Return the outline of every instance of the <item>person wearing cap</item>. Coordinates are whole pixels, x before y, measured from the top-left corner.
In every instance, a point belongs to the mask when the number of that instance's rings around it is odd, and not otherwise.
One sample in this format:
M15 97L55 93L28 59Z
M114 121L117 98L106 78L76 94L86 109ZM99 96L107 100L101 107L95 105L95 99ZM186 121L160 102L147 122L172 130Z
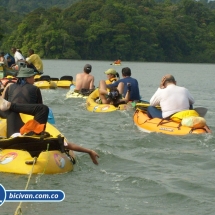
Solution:
M194 99L190 93L186 88L182 87L176 85L176 82L174 76L168 74L164 76L163 76L161 80L159 88L157 90L151 98L150 101L150 105L147 109L147 113L150 118L166 118L177 112L185 110L189 110L190 108L194 103ZM159 110L154 106L160 105L161 109L162 110Z
M117 87L121 82L125 84L124 85L123 96L125 96L127 92L128 88L127 87L129 82L131 84L132 88L130 94L130 101L139 101L140 99L139 88L138 81L135 79L131 77L131 71L129 67L124 67L126 68L122 68L122 76L123 78L111 84L108 84L107 87L108 88L110 89L114 87Z
M16 83L9 83L4 90L2 94L3 98L10 102L16 103L27 104L43 104L42 95L40 90L37 86L33 85L34 83L34 76L35 74L33 69L25 67L21 67L17 76L18 79ZM10 136L14 133L18 132L20 128L21 122L19 114L13 112L9 115L5 117L5 113L0 112L0 116L4 118L7 118L8 123L7 124L7 130L8 136Z
M109 69L106 71L105 70L105 74L106 74L108 79L104 82L106 82L106 84L111 84L118 80L119 79L119 75L117 71L116 73L116 70L111 68Z
M78 93L85 92L89 92L87 91L91 92L93 91L95 87L94 84L94 76L90 75L92 68L93 67L89 64L86 64L84 67L84 69L82 73L79 73L76 75L75 86L74 92L80 92Z

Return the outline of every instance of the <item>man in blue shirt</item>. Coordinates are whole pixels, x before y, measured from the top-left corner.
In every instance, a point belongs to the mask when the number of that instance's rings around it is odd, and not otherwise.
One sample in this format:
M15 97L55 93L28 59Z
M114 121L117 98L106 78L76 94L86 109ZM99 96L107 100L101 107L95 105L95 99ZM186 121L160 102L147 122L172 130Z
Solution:
M122 69L122 76L123 78L117 81L112 84L107 85L107 89L108 87L109 89L115 87L117 87L120 82L123 82L124 84L124 89L123 96L125 96L127 92L128 89L127 88L128 85L126 84L130 83L131 87L130 96L130 100L133 101L135 100L138 101L140 100L140 96L139 89L138 81L135 79L129 76L131 76L131 71L129 67L126 67Z

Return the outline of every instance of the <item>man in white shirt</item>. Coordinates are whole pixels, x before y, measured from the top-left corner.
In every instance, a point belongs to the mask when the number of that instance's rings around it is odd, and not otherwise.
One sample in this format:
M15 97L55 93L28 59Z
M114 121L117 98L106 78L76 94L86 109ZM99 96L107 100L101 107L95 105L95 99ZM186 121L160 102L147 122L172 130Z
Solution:
M194 99L190 93L186 88L182 87L176 86L176 82L174 77L172 75L168 74L163 77L161 81L160 86L150 100L150 105L147 110L149 118L166 118L177 112L190 109L190 106L194 104ZM162 112L153 106L158 106L156 105L160 105Z
M18 51L14 46L13 48L12 46L11 51L14 55L15 63L17 64L19 60L25 60L24 56L22 55L20 51Z

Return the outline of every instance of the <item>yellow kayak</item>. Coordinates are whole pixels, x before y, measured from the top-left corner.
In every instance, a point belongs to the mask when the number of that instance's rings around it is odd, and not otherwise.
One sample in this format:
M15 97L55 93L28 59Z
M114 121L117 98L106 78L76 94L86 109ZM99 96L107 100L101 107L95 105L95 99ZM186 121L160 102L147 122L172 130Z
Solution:
M34 79L35 79L34 85L41 89L56 89L57 87L56 81L52 81L50 77L51 76L45 75L41 76L39 75L35 75Z
M48 75L44 75L40 76L36 75L35 77L35 81L34 85L42 89L55 89L59 87L62 88L70 88L70 86L74 83L73 81L73 77L71 76L62 76L60 79L56 78L52 78Z
M41 89L56 89L58 87L55 81L48 81L44 80L42 81L38 81L34 83L34 85Z
M73 81L73 77L71 76L62 76L60 79L60 80L54 82L57 84L57 87L64 88L68 89L68 87L69 89L71 85L74 84Z
M81 98L85 99L88 98L89 95L87 95L91 92L85 92L85 95L81 93L73 91L75 90L75 86L73 83L70 87L70 89L68 92L67 91L66 98Z
M127 104L121 104L117 107L113 106L115 105L107 104L100 104L96 103L96 101L99 97L99 93L98 89L97 89L93 91L88 97L86 101L86 106L88 111L95 112L102 112L102 113L106 112L110 112L118 110L127 110Z
M146 103L137 103L136 106L136 110L133 116L133 120L135 125L136 125L139 130L149 133L153 132L162 133L170 135L180 135L195 134L199 134L208 133L208 131L204 128L193 128L181 125L181 124L182 123L171 120L172 119L149 118L147 114L147 107L150 105ZM158 110L161 106L157 106Z
M2 137L0 140L0 149L1 147L0 156L0 172L14 173L19 174L30 174L31 172L35 174L42 173L46 174L50 174L65 173L73 170L74 161L64 149L64 136L52 125L47 122L46 131L50 133L50 137L24 136L19 136L12 138L6 138L6 120L1 118L0 123L0 136ZM22 118L25 123L30 119L32 119L32 116L22 114Z
M69 90L66 95L66 98L81 98L85 99L89 97L82 94L75 92L71 90Z
M150 119L147 115L147 114L140 110L136 110L136 111L133 117L134 122L136 126L137 126L139 130L149 133L153 132L164 133L170 135L181 135L194 134L198 134L207 133L205 129L204 128L194 129L185 126L181 126L180 123L171 121L172 120L164 120L156 118Z

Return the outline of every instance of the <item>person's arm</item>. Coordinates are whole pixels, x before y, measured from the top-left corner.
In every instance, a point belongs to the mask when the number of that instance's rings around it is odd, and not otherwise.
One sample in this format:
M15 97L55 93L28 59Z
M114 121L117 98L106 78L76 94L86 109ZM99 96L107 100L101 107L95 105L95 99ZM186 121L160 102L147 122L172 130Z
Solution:
M140 92L139 88L139 84L137 80L136 81L137 88L139 100L141 100Z
M150 101L150 105L153 106L160 105L160 94L162 91L162 89L165 89L165 84L166 78L167 77L163 76L160 82L159 87L152 97L151 97Z
M77 74L75 80L75 90L81 90L81 79L79 74Z
M25 60L25 58L19 51L17 55L18 60Z
M8 83L6 87L4 89L2 93L2 98L5 98L3 99L8 100L8 94L9 86L14 83Z
M193 97L187 89L187 93L190 105L194 104L195 102L194 98Z
M121 101L125 101L123 102L128 103L130 99L131 86L130 83L127 83L127 91L124 99L119 100Z
M39 104L43 104L43 101L41 91L38 87L37 89L37 93L36 91L37 97L37 103Z
M29 63L24 59L22 59L20 60L17 61L20 62Z
M67 146L64 146L70 150L76 151L79 152L88 153L92 160L94 164L98 165L97 157L98 159L99 157L99 156L95 151L79 146L73 143L67 143Z
M28 65L30 65L32 63L31 56L28 57L24 60L23 61Z
M150 104L151 106L155 106L160 105L160 92L163 90L160 88L159 87L153 96L152 96L150 100Z
M165 82L167 78L164 76L163 76L161 80L160 84L159 88L160 86L160 89L164 89L166 86L165 87Z
M127 91L125 98L120 100L121 101L123 101L127 104L129 102L130 98L130 91Z
M16 52L14 56L15 62L16 65L20 60L21 62L25 61L24 55L23 57L22 54L18 52Z
M117 81L111 84L107 85L107 89L108 87L109 89L115 87L117 87L120 82L120 80Z
M94 78L93 75L90 83L90 88L88 89L94 89L95 88L94 85Z

